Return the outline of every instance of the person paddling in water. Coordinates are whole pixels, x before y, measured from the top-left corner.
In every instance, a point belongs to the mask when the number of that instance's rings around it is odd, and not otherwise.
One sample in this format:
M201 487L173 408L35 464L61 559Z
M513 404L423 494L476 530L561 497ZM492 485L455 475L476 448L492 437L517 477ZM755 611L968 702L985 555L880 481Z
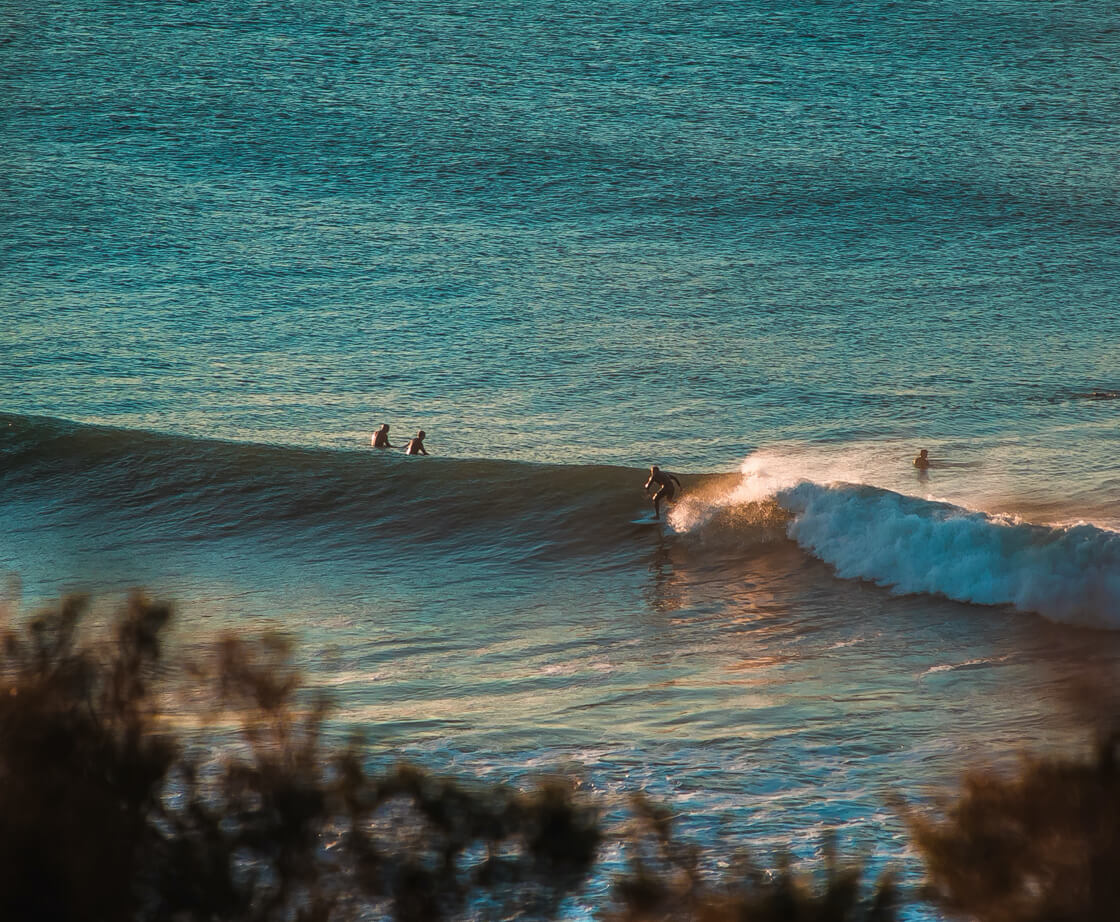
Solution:
M671 501L676 493L676 489L681 487L680 481L673 475L662 471L655 465L650 467L650 475L643 488L648 492L651 486L656 484L657 488L652 497L655 512L654 519L660 519L660 505L662 500Z
M379 429L373 433L371 443L373 448L393 448L388 439L388 435L390 427L388 423L383 423Z
M426 434L423 430L419 430L416 436L409 440L405 449L405 455L423 455L427 456L427 452L424 447L423 442Z

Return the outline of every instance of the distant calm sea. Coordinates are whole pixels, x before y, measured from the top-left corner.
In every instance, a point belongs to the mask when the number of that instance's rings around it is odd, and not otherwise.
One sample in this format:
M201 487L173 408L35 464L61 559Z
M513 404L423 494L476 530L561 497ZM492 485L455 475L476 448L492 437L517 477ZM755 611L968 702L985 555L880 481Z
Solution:
M890 797L924 804L970 760L1005 765L1018 752L1084 744L1064 702L1066 679L1120 661L1120 17L1116 2L531 2L144 2L0 3L0 570L21 577L23 610L79 587L111 601L137 583L178 602L184 634L201 634L232 618L296 631L311 679L334 689L345 722L366 727L396 755L448 771L517 781L557 766L577 767L607 798L641 788L679 808L688 835L813 856L823 828L912 886L920 871ZM634 525L649 463L677 472L687 488L664 529ZM422 426L431 458L372 452L368 437L384 421L397 445ZM602 904L601 880L569 912L581 919ZM910 463L921 446L936 460L925 478Z

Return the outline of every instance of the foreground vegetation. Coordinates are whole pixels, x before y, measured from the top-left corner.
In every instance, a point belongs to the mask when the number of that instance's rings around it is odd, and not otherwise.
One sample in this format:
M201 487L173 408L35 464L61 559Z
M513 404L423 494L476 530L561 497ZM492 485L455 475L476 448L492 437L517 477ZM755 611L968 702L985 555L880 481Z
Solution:
M133 596L110 632L85 636L86 601L75 597L19 626L6 625L0 637L0 918L47 920L279 920L552 918L588 883L608 847L625 855L625 871L615 875L599 915L610 920L886 922L897 917L899 898L888 879L863 887L858 863L843 862L829 845L824 875L812 880L786 864L767 874L740 856L718 880L705 873L709 856L675 836L671 812L636 795L627 831L608 831L597 803L578 796L573 780L551 778L530 792L436 777L412 765L371 773L361 739L333 748L322 735L330 703L303 690L287 644L279 638L224 639L213 664L195 673L210 694L195 716L207 730L182 734L167 720L173 683L161 640L172 615L168 607ZM1115 760L1116 738L1108 739L1093 762L1028 760L1017 777L971 776L944 821L909 818L915 841L926 858L931 898L946 914L983 921L1120 919L1120 781Z

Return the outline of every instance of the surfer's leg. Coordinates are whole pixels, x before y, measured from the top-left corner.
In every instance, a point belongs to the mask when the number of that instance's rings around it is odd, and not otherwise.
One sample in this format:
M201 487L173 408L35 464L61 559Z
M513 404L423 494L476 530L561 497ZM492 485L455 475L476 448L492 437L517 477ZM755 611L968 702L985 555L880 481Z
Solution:
M670 484L664 484L658 491L655 498L655 518L659 518L659 507L661 502L664 501L668 504L671 503L675 495L675 490Z

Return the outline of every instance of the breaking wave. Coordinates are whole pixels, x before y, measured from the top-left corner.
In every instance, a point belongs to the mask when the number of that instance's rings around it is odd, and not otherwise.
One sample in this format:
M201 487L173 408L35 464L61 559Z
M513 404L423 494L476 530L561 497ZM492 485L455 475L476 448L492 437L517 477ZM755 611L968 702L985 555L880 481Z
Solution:
M630 524L633 517L649 507L640 487L645 472L624 467L539 464L482 459L405 458L398 453L302 449L196 439L0 413L0 499L9 522L21 519L23 529L52 529L93 544L110 534L138 543L238 540L266 547L314 546L338 561L366 557L377 548L399 554L411 547L470 549L481 565L500 559L515 565L541 558L593 559L595 566L633 567L635 542L649 542L652 534ZM1120 533L1090 522L1047 526L862 483L858 465L839 470L817 462L783 467L772 455L757 453L735 474L692 475L669 518L676 540L691 541L701 550L719 538L737 545L790 540L846 578L868 580L902 594L928 594L977 605L1006 605L1068 622L1120 629Z
M1120 533L1094 524L1050 525L1031 524L1014 516L990 514L861 483L837 481L824 482L767 469L765 463L747 461L739 480L723 491L682 502L674 511L673 524L682 533L701 534L743 514L743 510L779 509L784 533L809 553L832 566L839 577L868 580L902 594L923 593L979 605L1008 605L1058 621L1120 629ZM773 522L773 511L764 515Z

